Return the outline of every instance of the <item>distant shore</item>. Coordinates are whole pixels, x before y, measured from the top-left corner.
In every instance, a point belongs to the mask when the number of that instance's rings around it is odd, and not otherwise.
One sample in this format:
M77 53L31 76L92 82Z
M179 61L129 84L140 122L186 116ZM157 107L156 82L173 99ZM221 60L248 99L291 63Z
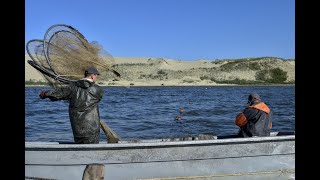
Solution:
M271 86L281 86L294 85L295 81L295 61L291 60L286 60L274 57L249 58L237 59L213 60L203 60L187 61L159 58L123 58L119 57L115 59L116 63L114 67L121 74L121 78L102 75L98 79L97 84L101 86L116 87L123 87L168 86ZM25 72L25 85L42 86L46 84L46 80L41 73L40 73L26 61L30 58L26 55Z
M267 84L263 85L259 84L241 85L233 84L224 84L206 85L110 85L100 84L100 86L105 87L190 87L194 86L197 87L206 87L223 86L295 86L295 84ZM25 87L52 87L49 85L25 85Z

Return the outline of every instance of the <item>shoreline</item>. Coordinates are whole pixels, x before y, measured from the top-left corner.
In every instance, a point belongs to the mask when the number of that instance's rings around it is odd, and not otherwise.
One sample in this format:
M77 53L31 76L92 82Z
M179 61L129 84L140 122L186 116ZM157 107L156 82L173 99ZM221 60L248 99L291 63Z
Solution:
M105 87L214 87L231 86L295 86L295 84L274 84L264 85L254 84L246 85L228 84L216 84L214 85L100 85L98 86ZM49 85L25 85L25 87L52 87Z

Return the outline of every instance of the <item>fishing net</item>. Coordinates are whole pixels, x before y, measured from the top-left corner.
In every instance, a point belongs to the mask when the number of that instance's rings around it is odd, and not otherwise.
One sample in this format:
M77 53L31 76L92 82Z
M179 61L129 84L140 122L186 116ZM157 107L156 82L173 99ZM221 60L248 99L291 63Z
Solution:
M29 41L26 46L28 54L32 60L27 61L30 65L39 71L52 87L68 84L84 77L84 72L89 66L93 66L97 68L101 75L99 79L102 80L106 80L112 78L118 78L121 76L114 67L115 63L114 58L96 41L89 43L83 35L77 30L69 25L61 24L57 24L50 27L45 34L43 40L34 39Z

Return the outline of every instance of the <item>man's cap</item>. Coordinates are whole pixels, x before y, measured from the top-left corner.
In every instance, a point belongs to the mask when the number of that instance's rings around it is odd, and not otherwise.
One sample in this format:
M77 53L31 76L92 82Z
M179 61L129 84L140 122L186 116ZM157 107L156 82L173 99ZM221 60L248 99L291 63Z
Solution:
M99 71L95 68L95 67L91 66L89 67L85 70L85 74L95 74L100 75Z
M248 98L248 102L249 100L250 102L254 100L258 100L261 101L260 96L255 92L254 92L250 94Z

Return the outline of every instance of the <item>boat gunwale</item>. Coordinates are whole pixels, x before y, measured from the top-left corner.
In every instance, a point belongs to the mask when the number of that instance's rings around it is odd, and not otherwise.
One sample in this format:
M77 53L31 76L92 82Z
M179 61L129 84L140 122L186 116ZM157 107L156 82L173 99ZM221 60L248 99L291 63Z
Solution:
M281 136L258 137L240 138L221 139L199 140L174 141L139 142L131 143L120 143L110 144L106 143L94 144L59 144L59 142L25 142L25 151L55 151L53 150L62 151L60 150L66 151L71 150L69 151L82 150L80 151L87 150L111 150L130 149L161 148L178 147L201 146L221 145L236 144L244 144L272 142L289 141L295 141L295 135L285 135Z

